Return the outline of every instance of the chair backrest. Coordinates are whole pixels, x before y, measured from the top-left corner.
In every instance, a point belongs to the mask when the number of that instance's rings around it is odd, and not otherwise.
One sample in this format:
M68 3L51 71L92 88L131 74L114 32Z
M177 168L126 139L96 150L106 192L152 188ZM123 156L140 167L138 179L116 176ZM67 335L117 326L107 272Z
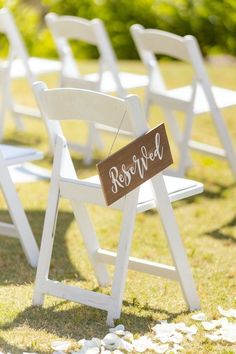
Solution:
M0 33L4 34L7 38L8 39L10 48L9 49L9 57L10 63L11 63L13 59L18 58L20 59L25 67L26 73L30 81L33 82L34 80L33 76L28 63L29 58L28 55L27 50L24 44L24 42L14 20L14 19L10 11L6 8L2 8L0 11Z
M100 74L102 75L105 70L109 70L111 73L116 84L118 93L122 98L125 94L125 92L120 81L118 67L117 68L116 58L108 36L103 23L100 19L89 20L73 16L59 16L54 13L48 13L45 18L47 24L51 31L55 41L59 55L62 61L64 74L73 77L79 77L79 72L69 44L69 40L80 40L97 47L100 57Z
M195 37L191 35L187 35L183 37L164 31L156 29L145 29L140 25L135 25L131 26L131 33L135 42L138 52L144 64L147 68L149 72L154 72L154 74L159 80L159 86L161 90L165 87L163 78L160 71L155 55L166 55L176 59L190 63L192 66L196 76L196 79L204 86L208 88L211 86L204 66L203 59L198 43Z
M97 123L113 128L113 129L132 132L136 137L146 132L148 129L143 110L142 112L141 104L137 96L133 95L130 95L123 99L111 96L98 92L73 88L64 88L48 89L44 83L40 82L36 82L33 86L38 104L52 143L55 144L55 139L57 135L62 135L62 132L59 121L62 120L79 120Z

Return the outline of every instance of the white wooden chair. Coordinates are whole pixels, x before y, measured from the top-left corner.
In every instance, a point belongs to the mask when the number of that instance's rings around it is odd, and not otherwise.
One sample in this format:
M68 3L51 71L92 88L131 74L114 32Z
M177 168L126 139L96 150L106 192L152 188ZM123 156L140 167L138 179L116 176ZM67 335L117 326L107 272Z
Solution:
M26 215L20 201L15 188L14 183L30 182L45 178L45 170L35 165L31 164L31 161L37 160L43 158L43 154L37 150L29 148L0 144L0 188L7 204L9 213L13 223L0 222L0 235L19 238L22 247L28 261L31 266L35 267L37 266L39 251ZM6 97L7 93L6 88L9 76L9 67L6 63L0 67L0 90L1 94L0 119L0 123L2 123L2 117L5 111L4 104L6 104Z
M7 105L5 105L11 111L16 127L20 129L23 127L23 123L20 118L23 116L28 116L38 118L40 118L39 111L35 108L28 106L17 104L10 89L10 81L21 78L26 78L31 89L32 83L42 75L52 73L59 73L61 69L61 64L59 61L36 57L30 57L28 54L22 38L19 32L13 17L9 10L3 7L0 11L0 33L4 34L7 38L9 43L9 51L10 75L8 85ZM0 138L2 140L4 121L1 122Z
M146 112L148 117L149 106L153 104L159 105L163 110L167 121L176 143L179 148L180 156L179 166L177 170L177 175L182 176L185 174L189 162L188 155L188 148L190 148L220 158L226 158L234 175L236 175L236 155L223 118L220 109L236 105L236 91L231 90L220 87L211 86L203 61L202 56L196 38L189 35L183 37L163 31L155 29L145 29L140 25L134 25L130 28L140 56L148 71L149 77L149 83L146 95ZM178 60L187 62L192 66L195 76L191 85L172 89L167 88L158 63L155 56L156 54L169 56ZM191 140L191 135L194 116L208 112L211 114L214 123L223 148L216 147ZM179 111L184 112L186 117L183 130L181 133L175 119L174 112Z
M114 93L120 97L126 97L127 90L147 86L148 80L146 75L137 74L129 72L120 72L118 68L116 57L103 23L100 19L89 20L73 16L59 16L54 13L48 13L45 17L46 22L52 33L62 65L61 78L61 87L72 87L93 90L108 93ZM99 54L99 72L92 73L85 75L81 74L77 65L70 46L69 40L82 41L92 45L96 46ZM76 144L69 143L70 147L83 152L85 156L85 161L88 165L92 158L92 152L93 146L101 147L102 143L94 126L90 124L88 138L87 142L84 147ZM108 129L97 125L96 129Z
M33 300L33 305L41 305L44 301L44 295L49 294L108 311L107 323L112 324L113 320L119 318L121 310L126 275L128 266L134 270L148 273L178 281L181 286L185 300L191 310L199 308L199 301L173 212L171 202L202 192L203 188L202 184L189 180L164 176L160 173L124 197L109 206L114 209L122 210L123 217L117 254L100 248L98 241L86 208L86 204L94 204L106 207L105 201L98 176L93 176L87 179L78 179L59 122L61 120L81 119L109 125L117 130L121 119L125 115L122 125L122 129L131 130L138 136L146 132L148 128L138 98L133 95L123 99L91 91L70 88L48 89L44 83L39 82L34 84L36 95L42 115L48 120L54 135L55 150L48 204L45 219ZM69 199L91 262L94 268L95 274L100 285L107 285L109 281L108 275L104 262L116 265L112 285L111 295L107 295L56 282L48 278L51 257L55 233L58 208L60 198ZM165 231L175 267L129 257L131 242L136 212L143 212L151 208L157 208Z
M58 52L62 64L61 79L63 87L74 87L94 90L106 93L115 93L120 97L125 97L127 93L126 90L147 86L148 80L146 75L137 74L125 72L119 72L116 57L103 23L100 19L87 20L83 18L72 16L59 16L54 13L50 13L45 16L46 22L52 33ZM70 47L69 40L76 40L88 43L97 47L99 55L100 71L96 73L81 75Z

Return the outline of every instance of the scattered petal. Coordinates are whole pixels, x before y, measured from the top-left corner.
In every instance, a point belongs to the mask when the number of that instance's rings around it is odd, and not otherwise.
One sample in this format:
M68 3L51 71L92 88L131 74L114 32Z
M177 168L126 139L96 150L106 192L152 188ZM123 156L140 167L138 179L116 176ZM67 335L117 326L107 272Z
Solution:
M193 315L192 314L191 319L198 321L202 321L206 320L206 315L203 313L198 313Z
M133 334L131 332L127 331L125 331L125 333L122 339L123 339L127 341L132 342L134 338L133 339Z
M131 352L133 349L133 344L131 344L131 343L127 341L122 338L121 341L120 348L126 350L127 352Z
M219 332L222 336L222 339L228 342L232 343L236 343L236 324L232 323L228 323L228 324L222 327L219 331Z
M169 349L169 345L167 344L157 345L159 344L153 343L152 347L151 349L156 353L164 353Z
M51 343L51 348L57 351L62 351L66 350L70 347L71 343L67 341L55 341Z
M174 348L172 349L179 350L183 350L184 348L178 344L174 344Z
M105 346L105 348L109 350L113 350L118 349L121 345L121 340L116 334L112 333L108 333L103 339L102 341Z
M205 337L211 340L212 341L217 341L222 339L223 338L219 335L215 334L205 334Z
M236 309L232 309L232 308L228 310L224 310L221 306L218 306L218 310L222 316L229 317L231 317L236 318Z
M191 334L187 334L186 337L186 339L192 342L194 341L194 340Z
M183 340L183 335L181 333L177 332L176 332L169 338L169 342L174 342L172 343L180 344Z
M177 329L183 333L188 334L196 334L198 330L198 328L194 325L190 326L186 326L186 324L181 322L182 323L178 323L175 325L176 329Z
M146 351L147 349L151 349L153 345L152 340L146 336L141 336L141 337L133 341L133 346L136 352L141 353Z
M213 321L208 322L204 321L201 323L205 330L209 331L215 329L217 325L218 324Z
M119 325L113 328L110 328L109 331L111 333L115 333L117 335L121 336L125 335L125 327L121 324L119 324Z
M119 350L117 350L117 349L113 351L113 354L123 354L123 352Z

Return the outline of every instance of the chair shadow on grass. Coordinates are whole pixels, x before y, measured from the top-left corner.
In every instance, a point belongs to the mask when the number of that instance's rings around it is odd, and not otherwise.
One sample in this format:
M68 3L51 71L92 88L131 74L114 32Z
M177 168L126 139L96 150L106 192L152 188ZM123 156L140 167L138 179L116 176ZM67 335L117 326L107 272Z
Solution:
M23 252L21 245L18 239L0 236L0 267L3 271L0 274L0 285L19 284L31 283L34 282L36 270L30 267ZM76 277L83 280L83 278L79 272L74 266L70 260L67 250L67 247L65 237L66 232L74 218L73 213L71 212L59 211L57 223L57 227L53 252L53 258L60 260L60 264L66 272L66 277L64 272L65 279L74 279L76 273ZM41 237L45 214L43 210L26 210L26 213L36 239L37 244L40 245ZM9 213L5 210L0 210L0 219L9 222ZM60 277L60 275L56 274L54 269L50 269L54 276Z
M46 308L45 307L33 306L27 308L23 311L13 320L0 326L0 330L10 331L15 329L26 323L28 323L31 329L35 331L44 329L48 333L52 333L56 336L66 338L77 341L82 338L89 339L93 337L103 338L107 334L109 330L106 324L106 318L107 312L79 304L72 304L70 309L63 309L67 301L59 301L61 302ZM150 328L156 324L158 320L154 320L152 315L148 314L144 315L125 313L125 307L129 308L133 305L125 300L123 303L123 311L120 320L118 320L116 324L123 323L128 330L135 334L142 335L145 333L150 332ZM188 313L188 311L170 312L166 310L145 305L142 309L154 313L158 313L165 318L168 322ZM18 354L17 350L12 353ZM41 353L37 349L37 353Z
M22 348L18 347L7 342L0 336L0 349L4 350L6 353L21 354L23 353Z
M235 230L236 222L236 216L234 216L231 220L217 228L210 231L205 234L207 236L209 236L215 239L216 240L223 241L227 241L230 243L235 243L236 245L236 238L225 231L222 229L227 228L234 228Z

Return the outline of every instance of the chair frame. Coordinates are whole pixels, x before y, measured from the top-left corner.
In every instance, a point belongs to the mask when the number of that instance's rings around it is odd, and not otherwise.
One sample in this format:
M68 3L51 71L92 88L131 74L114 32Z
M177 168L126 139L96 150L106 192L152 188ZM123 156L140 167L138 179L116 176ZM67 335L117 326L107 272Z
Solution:
M38 262L38 258L39 254L38 247L26 215L16 191L11 175L9 171L9 166L13 166L21 164L27 161L34 160L42 158L42 154L36 151L35 150L31 158L23 156L21 157L15 157L7 161L4 157L1 151L1 144L0 147L0 168L1 172L0 177L0 187L3 194L8 207L9 212L13 223L0 222L0 235L11 237L18 238L22 246L24 252L29 263L32 267L36 267ZM13 148L17 150L17 146Z
M180 154L180 160L178 168L175 174L182 177L187 171L189 163L189 158L188 154L189 148L221 159L227 159L230 167L234 176L236 176L236 157L234 149L223 118L212 91L212 88L203 61L202 55L196 38L190 35L182 37L171 33L155 29L145 29L140 25L132 25L131 32L140 56L148 71L149 81L149 85L146 92L146 112L147 118L151 104L157 104L161 106L176 144L179 148ZM161 72L160 68L154 54L166 55L191 64L195 73L195 78L192 84L192 93L189 99L185 98L179 99L171 97L171 92L167 90ZM191 135L193 124L194 115L208 112L211 114L213 122L220 140L223 146L223 149L199 142L191 140ZM209 110L204 112L194 112L194 105L197 91L201 87L209 106ZM186 119L182 134L180 131L174 116L174 111L181 111L185 112ZM233 105L236 105L236 98L235 101Z
M56 61L40 58L29 57L29 56L22 37L17 27L13 17L11 13L8 8L2 8L0 11L0 33L2 33L7 37L9 44L9 53L8 57L9 73L7 83L5 87L6 89L6 102L2 116L0 135L0 142L3 138L3 133L4 123L6 112L7 107L12 114L13 119L17 129L21 131L24 127L23 121L21 120L21 116L27 116L35 118L41 118L38 109L32 107L19 104L16 103L11 92L11 81L17 78L25 77L28 82L30 88L32 88L32 84L37 80L36 74L32 70L30 66L30 59L34 60L35 59L44 63L44 69L41 70L41 74L52 73L58 73L60 70L60 63ZM18 61L22 64L25 74L16 74L16 78L12 73L13 64ZM48 68L46 64L50 62L55 68Z
M154 192L155 205L160 215L173 260L174 266L165 265L140 259L129 257L136 213L149 209L150 204L137 210L139 187L111 205L112 209L121 209L123 213L120 236L117 254L100 248L94 229L84 203L91 203L106 206L101 187L90 182L77 179L66 141L62 134L59 123L60 119L79 119L79 116L86 120L90 120L92 112L101 124L107 112L113 111L114 115L111 119L110 123L113 128L118 127L117 116L122 116L125 109L130 119L123 122L127 129L133 129L137 136L144 134L148 129L138 98L132 95L124 99L120 99L99 93L77 89L62 89L48 90L45 84L39 82L34 85L37 98L42 115L48 119L55 133L55 152L49 196L44 225L33 300L33 305L43 305L45 293L107 311L107 325L113 325L113 320L120 317L123 296L124 292L126 276L128 268L174 280L179 282L187 305L192 310L198 309L200 305L195 286L181 239L169 197L167 193L162 173L158 174L151 179ZM110 283L105 263L116 265L112 285L111 295L106 295L97 292L86 290L76 286L66 285L49 279L49 270L56 228L59 200L62 196L69 199L89 257L99 284L104 286ZM58 103L62 101L63 94L65 95L64 99L71 102L70 106L58 108ZM78 181L76 192L72 180L76 185Z

